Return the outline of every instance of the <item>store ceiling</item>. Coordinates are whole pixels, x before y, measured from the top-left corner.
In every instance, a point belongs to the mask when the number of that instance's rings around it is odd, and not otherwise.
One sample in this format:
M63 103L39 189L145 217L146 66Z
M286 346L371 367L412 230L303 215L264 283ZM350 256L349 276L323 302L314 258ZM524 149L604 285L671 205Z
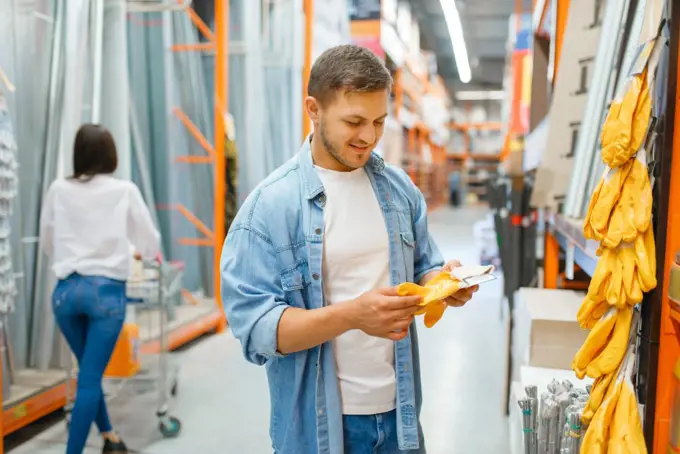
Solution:
M497 90L501 88L503 80L510 15L515 11L515 0L455 0L461 19L471 69L472 79L468 84L462 84L459 79L451 40L441 6L440 0L411 0L413 11L418 15L421 33L421 47L436 52L439 71L451 93L460 90ZM530 4L530 0L524 2Z

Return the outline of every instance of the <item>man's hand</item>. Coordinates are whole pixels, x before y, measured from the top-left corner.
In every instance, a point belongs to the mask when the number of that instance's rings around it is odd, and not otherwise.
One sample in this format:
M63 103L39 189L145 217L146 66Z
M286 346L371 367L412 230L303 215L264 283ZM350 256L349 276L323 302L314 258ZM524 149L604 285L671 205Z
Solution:
M350 308L350 323L353 328L361 330L370 335L389 339L395 341L401 340L407 336L409 327L413 320L415 312L419 309L418 304L422 301L422 296L398 296L395 288L384 288L365 293L348 303Z
M453 307L460 307L466 304L472 297L474 293L478 290L479 286L475 286L463 289L462 289L457 292L444 300L448 306ZM451 260L445 264L441 271L450 272L455 268L462 266L462 264L457 260Z

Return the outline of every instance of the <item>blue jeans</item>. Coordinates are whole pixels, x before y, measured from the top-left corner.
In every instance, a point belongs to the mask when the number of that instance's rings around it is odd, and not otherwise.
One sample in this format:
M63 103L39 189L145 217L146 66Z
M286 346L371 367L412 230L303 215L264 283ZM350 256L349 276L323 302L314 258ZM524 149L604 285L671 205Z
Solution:
M389 412L375 415L343 415L344 445L344 450L345 454L401 454L414 453L417 451L400 451L398 447L398 443L396 423L396 409ZM424 452L423 448L420 452Z
M82 454L92 423L95 422L100 432L104 433L112 431L102 388L102 378L111 356L124 323L126 307L125 282L97 276L84 276L73 274L65 279L59 281L53 293L52 300L53 309L57 323L79 364L76 398L72 413L66 454Z

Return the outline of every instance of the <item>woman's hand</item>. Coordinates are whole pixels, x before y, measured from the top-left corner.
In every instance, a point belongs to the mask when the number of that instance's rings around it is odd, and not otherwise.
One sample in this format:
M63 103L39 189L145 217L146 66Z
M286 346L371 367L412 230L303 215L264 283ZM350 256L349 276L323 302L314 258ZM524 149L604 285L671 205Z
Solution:
M460 307L466 304L472 297L474 293L478 291L479 285L474 286L470 287L460 290L454 294L444 300L448 306L453 307ZM463 266L458 260L452 260L447 262L441 271L450 272L455 268Z

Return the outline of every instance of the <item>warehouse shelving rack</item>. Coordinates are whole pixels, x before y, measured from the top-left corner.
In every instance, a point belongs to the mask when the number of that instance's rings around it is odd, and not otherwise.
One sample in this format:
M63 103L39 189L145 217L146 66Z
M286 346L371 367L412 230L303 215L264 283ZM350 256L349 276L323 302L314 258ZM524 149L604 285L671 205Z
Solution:
M657 288L646 296L642 304L642 320L638 350L637 395L643 410L643 425L648 452L655 454L669 453L671 414L673 410L673 396L677 386L673 368L680 357L680 340L672 319L679 316L673 311L669 299L670 272L680 247L680 142L675 131L680 131L680 111L676 110L678 79L680 72L678 54L680 27L680 8L668 1L666 5L670 14L670 35L666 90L663 95L665 110L657 126L658 133L655 145L657 152L657 163L653 166L655 211L654 217L657 263ZM568 279L577 267L591 277L594 273L598 258L596 254L597 244L585 238L582 232L582 220L569 219L559 214L547 213L543 264L545 288L560 288L560 275L566 275ZM567 21L559 16L566 13L558 1L558 24Z
M209 40L207 44L195 46L175 45L171 50L175 52L202 50L208 46L215 51L216 62L214 96L215 101L214 130L214 139L212 145L201 135L192 130L191 120L182 118L181 112L176 113L195 138L208 150L213 150L203 159L187 157L180 161L195 164L212 163L215 173L215 185L214 228L210 229L188 212L182 212L184 216L205 234L205 238L191 239L182 239L182 243L214 248L214 291L216 308L186 322L171 325L168 340L170 349L175 349L207 333L224 331L227 325L221 305L219 286L219 260L225 234L224 230L225 166L223 153L225 134L225 116L228 104L228 40L229 0L215 0L215 30L211 32L191 7L184 5L143 5L148 11L155 6L173 11L183 11ZM4 437L62 408L67 402L67 391L66 374L62 371L53 371L56 373L44 374L32 378L27 376L26 381L34 385L35 391L28 390L9 402L3 402L0 423L0 433ZM158 351L159 343L157 338L142 339L141 353L153 353ZM194 306L200 303L197 298L183 291L185 300ZM3 444L0 444L0 454L4 452Z

